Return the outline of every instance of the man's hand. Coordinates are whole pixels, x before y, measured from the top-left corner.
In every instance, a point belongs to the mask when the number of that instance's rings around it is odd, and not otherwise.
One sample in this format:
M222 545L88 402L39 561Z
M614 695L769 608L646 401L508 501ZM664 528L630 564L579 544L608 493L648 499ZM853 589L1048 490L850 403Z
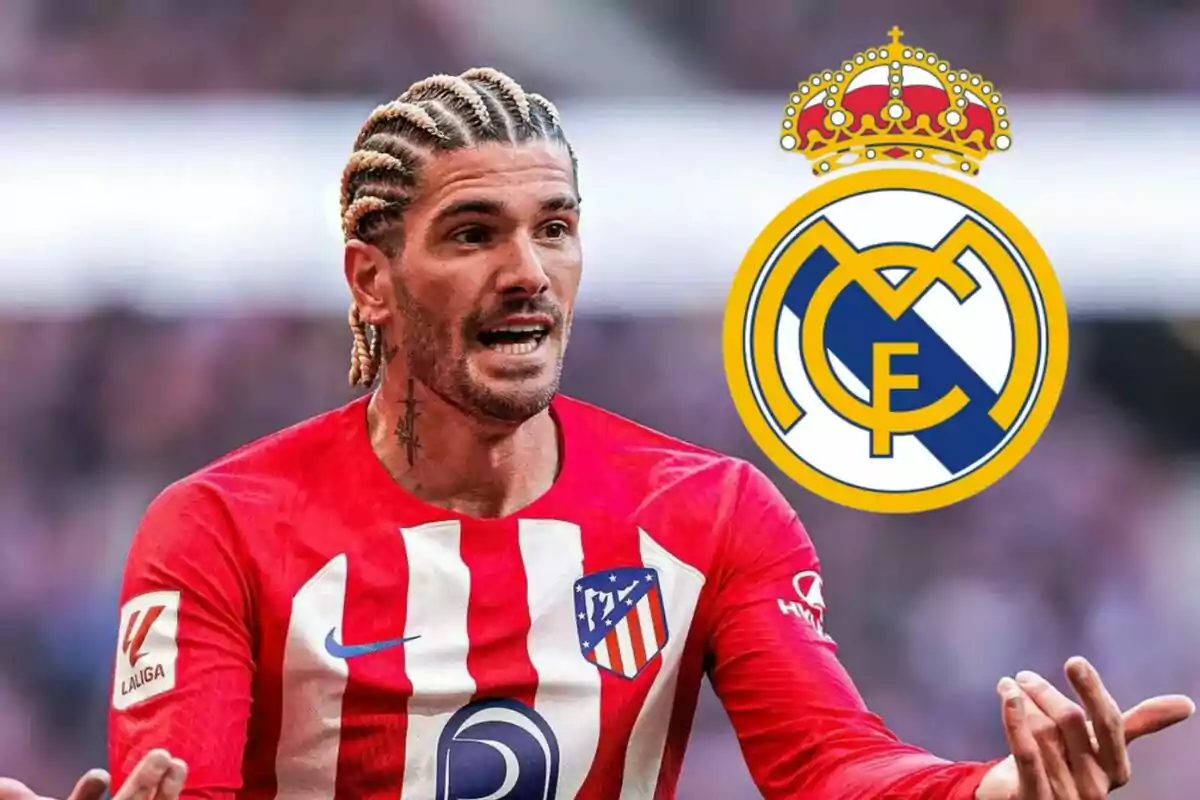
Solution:
M1130 781L1131 771L1127 743L1185 720L1195 712L1195 704L1185 696L1161 696L1147 699L1122 714L1094 668L1084 658L1076 657L1067 662L1065 671L1083 706L1071 701L1046 680L1031 672L1018 673L1016 681L1004 677L996 688L1002 699L1002 719L1012 755L987 772L976 794L977 800L1099 800Z
M178 800L183 788L187 771L186 764L163 750L153 750L145 756L132 772L124 785L113 796L112 800ZM110 778L107 772L97 769L88 772L77 783L67 800L101 800L109 788ZM45 800L19 781L0 777L0 800Z

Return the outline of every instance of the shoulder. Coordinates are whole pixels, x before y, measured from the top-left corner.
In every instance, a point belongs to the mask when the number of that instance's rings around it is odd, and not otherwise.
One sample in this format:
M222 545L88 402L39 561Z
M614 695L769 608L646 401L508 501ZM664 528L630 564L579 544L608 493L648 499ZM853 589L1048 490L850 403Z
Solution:
M344 483L327 488L326 476L346 473L346 443L354 432L363 431L352 423L364 409L365 400L360 400L252 441L167 486L151 501L131 541L126 560L125 596L131 596L164 582L212 597L241 595L247 609L262 576L280 567L279 541L292 535L296 518L312 500L331 490L345 496Z
M735 578L753 576L761 569L786 562L789 576L816 563L815 551L793 506L769 477L749 461L692 444L591 405L564 398L555 404L565 433L567 465L579 479L572 482L583 487L577 501L581 506L600 507L618 520L630 520L672 558L697 570L716 588Z
M669 435L641 424L616 413L577 399L561 396L555 399L554 408L566 432L566 448L577 447L591 461L619 463L623 470L633 472L653 472L665 469L686 472L730 473L745 469L749 464L741 460Z
M610 483L617 483L639 498L661 496L685 498L688 506L700 512L711 522L756 513L766 505L794 513L772 481L757 467L747 460L712 450L653 429L615 413L572 398L561 397L555 400L555 409L564 424L568 460L578 458L587 462L587 468L598 473L602 470ZM571 453L573 439L579 443L580 453Z
M321 483L312 479L344 461L334 457L356 431L354 423L364 419L366 398L359 398L345 405L258 438L224 455L166 487L151 504L146 516L157 516L168 510L174 515L186 513L223 517L227 521L251 509L277 513Z

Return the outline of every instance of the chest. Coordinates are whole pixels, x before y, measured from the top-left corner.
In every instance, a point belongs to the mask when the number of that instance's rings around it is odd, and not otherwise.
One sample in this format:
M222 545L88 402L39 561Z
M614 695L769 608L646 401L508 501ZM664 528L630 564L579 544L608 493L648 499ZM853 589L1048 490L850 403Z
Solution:
M598 752L616 735L623 750L640 723L663 728L674 703L688 636L704 584L704 574L674 556L649 532L633 526L523 518L506 524L438 521L377 531L358 538L298 540L263 595L259 691L281 698L279 753L291 753L298 764L334 739L341 764L361 753L361 769L393 769L408 781L437 781L439 763L458 753L460 763L489 756L475 741L484 736L514 740L504 747L584 778ZM376 757L386 741L391 767ZM535 764L521 774L540 774Z

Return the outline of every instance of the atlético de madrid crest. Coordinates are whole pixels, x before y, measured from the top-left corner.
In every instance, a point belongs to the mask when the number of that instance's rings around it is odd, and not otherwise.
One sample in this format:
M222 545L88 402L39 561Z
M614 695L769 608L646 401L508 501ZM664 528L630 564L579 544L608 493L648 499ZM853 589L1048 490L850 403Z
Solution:
M784 104L778 141L785 152L805 155L818 178L838 172L783 210L757 237L739 268L727 303L724 336L726 370L734 402L752 437L782 471L817 494L844 505L875 512L914 512L943 507L977 494L1001 478L1027 454L1051 420L1065 378L1068 349L1067 313L1059 285L1046 255L1026 227L998 201L970 183L986 157L1013 145L1008 110L993 84L901 39L902 31L893 27L890 43L869 49L799 84Z
M627 679L633 679L648 666L668 642L667 620L657 570L646 567L623 567L582 576L574 584L574 602L579 643L583 657L598 667Z

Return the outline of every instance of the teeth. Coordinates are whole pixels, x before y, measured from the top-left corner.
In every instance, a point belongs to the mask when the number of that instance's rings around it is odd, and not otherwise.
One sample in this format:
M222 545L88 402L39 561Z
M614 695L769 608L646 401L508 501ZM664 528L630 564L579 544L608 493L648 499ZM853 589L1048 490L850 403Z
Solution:
M489 329L489 332L529 333L540 333L546 330L545 326L535 325L531 326L511 325Z
M502 354L517 355L522 355L530 353L534 351L538 348L540 343L537 341L530 341L519 343L508 343L492 345L489 349Z

